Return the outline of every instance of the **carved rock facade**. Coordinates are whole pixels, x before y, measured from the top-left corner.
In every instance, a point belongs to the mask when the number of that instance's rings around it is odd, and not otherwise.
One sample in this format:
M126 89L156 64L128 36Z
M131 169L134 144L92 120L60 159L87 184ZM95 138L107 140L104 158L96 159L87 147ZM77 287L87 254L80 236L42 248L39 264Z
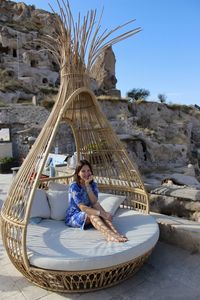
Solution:
M46 96L51 93L57 93L60 81L59 76L59 68L55 59L50 52L43 50L39 41L45 34L52 35L54 28L53 23L54 15L43 10L37 9L33 6L28 6L23 3L16 3L11 1L1 0L0 5L0 79L2 78L0 86L0 101L8 103L18 103L24 100L29 101L35 95L38 101L42 100ZM94 69L93 78L91 78L91 87L97 95L104 94L112 95L120 97L120 91L116 90L115 63L115 55L110 47L105 52L98 60L97 65ZM5 69L11 75L4 79L3 73ZM13 85L15 87L13 92Z

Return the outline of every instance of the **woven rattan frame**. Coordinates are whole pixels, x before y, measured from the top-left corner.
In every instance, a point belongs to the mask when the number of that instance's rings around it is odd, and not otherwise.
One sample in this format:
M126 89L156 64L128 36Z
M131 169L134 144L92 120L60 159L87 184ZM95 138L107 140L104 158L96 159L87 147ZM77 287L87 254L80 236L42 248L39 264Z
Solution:
M31 277L32 275L31 281L37 285L43 288L54 291L60 292L67 291L71 293L76 292L88 292L101 289L106 287L110 287L115 285L123 281L131 276L139 270L145 261L151 253L151 250L149 252L128 262L114 266L115 267L109 268L100 269L89 271L70 272L56 271L52 271L48 270L31 268L30 271Z
M101 191L105 191L115 194L121 194L127 196L123 206L145 213L149 213L149 200L136 164L130 160L125 149L102 112L95 96L89 87L88 75L98 56L109 46L138 32L140 29L131 30L105 43L107 36L124 26L118 27L107 34L105 33L99 36L100 19L92 36L92 31L95 23L96 12L92 11L85 17L82 28L79 19L78 24L74 22L68 2L61 1L63 9L58 1L60 9L60 16L56 15L55 20L55 36L48 37L42 41L57 59L60 65L61 83L59 93L53 109L41 132L12 183L8 196L3 206L1 213L2 222L1 226L3 242L10 259L17 269L28 279L41 287L60 292L85 291L91 290L113 285L134 273L142 264L148 256L149 252L129 262L109 268L89 271L72 272L68 271L64 272L38 269L30 265L28 257L26 240L27 229L32 202L36 189L42 185L40 179L43 168L61 122L66 122L71 126L74 136L78 158L83 157L92 163L95 177ZM64 180L68 182L73 179L67 178L52 178L42 183L46 188L49 180ZM89 52L87 65L84 61L87 49L91 35L92 37Z

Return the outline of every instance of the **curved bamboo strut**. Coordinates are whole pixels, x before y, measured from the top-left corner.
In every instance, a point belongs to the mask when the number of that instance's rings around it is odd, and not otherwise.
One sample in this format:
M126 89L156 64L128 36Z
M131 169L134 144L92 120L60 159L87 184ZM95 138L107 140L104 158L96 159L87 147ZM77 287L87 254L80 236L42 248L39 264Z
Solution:
M97 14L96 10L89 10L84 18L81 26L81 18L79 13L77 22L74 20L69 3L70 2L62 0L60 1L56 0L60 12L60 16L58 16L52 6L49 5L55 17L55 28L57 28L57 33L53 36L46 36L44 40L39 40L47 50L51 51L56 55L60 65L60 68L65 68L67 73L77 72L78 73L86 72L89 74L99 55L107 48L127 38L128 38L141 31L140 27L130 30L110 39L109 38L116 32L122 29L136 20L134 19L129 21L109 31L106 29L102 32L100 32L101 26L100 24L103 16L103 9L97 21Z

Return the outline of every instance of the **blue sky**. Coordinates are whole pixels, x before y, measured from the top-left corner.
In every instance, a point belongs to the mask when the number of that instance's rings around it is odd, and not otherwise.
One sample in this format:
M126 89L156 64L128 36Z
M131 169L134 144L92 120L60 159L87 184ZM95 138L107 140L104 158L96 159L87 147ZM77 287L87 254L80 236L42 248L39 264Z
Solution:
M133 88L144 88L150 91L150 95L147 99L158 101L157 95L161 93L167 95L167 103L194 104L200 105L200 1L198 0L96 0L71 0L70 3L75 19L79 11L84 15L88 10L97 8L99 14L104 6L104 11L102 23L102 29L106 28L111 29L131 19L137 19L132 25L127 27L127 29L141 27L142 31L134 36L115 45L113 49L117 60L116 65L117 88L121 90L123 96ZM33 4L38 8L49 10L48 2L55 8L57 7L55 0L44 1L38 0L27 0L23 3L29 4Z

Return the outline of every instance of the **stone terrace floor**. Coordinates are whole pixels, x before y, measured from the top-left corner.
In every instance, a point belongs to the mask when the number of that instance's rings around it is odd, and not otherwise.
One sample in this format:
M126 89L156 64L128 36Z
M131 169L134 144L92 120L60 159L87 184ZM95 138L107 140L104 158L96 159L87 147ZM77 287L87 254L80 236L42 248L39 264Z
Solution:
M2 243L0 238L0 300L4 299L13 300L35 300L39 299L46 300L73 299L88 300L93 299L98 300L129 300L127 299L141 300L200 300L200 254L190 252L173 245L160 241L157 244L152 254L148 260L138 272L133 277L114 287L94 292L81 294L80 293L72 294L60 294L47 291L36 286L27 281L15 268L10 262L4 249ZM4 175L0 174L0 208L5 198L12 179L12 174Z

